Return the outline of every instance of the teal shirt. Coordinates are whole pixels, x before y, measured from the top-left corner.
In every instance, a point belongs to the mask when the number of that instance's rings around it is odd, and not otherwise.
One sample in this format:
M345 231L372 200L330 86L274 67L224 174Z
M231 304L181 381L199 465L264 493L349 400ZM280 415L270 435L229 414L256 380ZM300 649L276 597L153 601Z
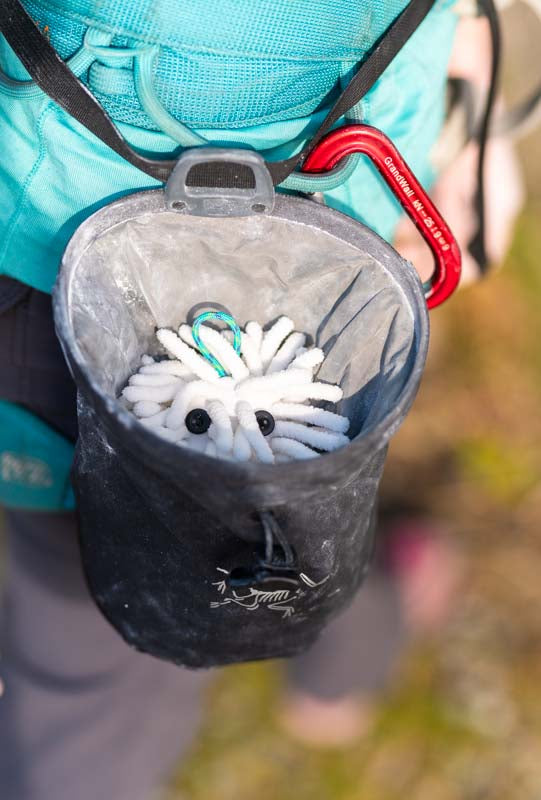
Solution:
M195 142L200 136L213 145L245 146L264 151L267 158L276 160L296 152L322 118L334 86L347 83L347 77L405 4L402 0L361 3L357 0L160 0L33 0L24 4L64 59L69 60L132 145L143 152L161 154L178 153L184 138L178 120L187 125ZM0 43L0 139L4 145L0 151L0 271L43 291L51 291L64 248L75 229L89 214L122 195L161 185L120 158L38 90L13 84L29 77L3 39ZM425 187L435 179L429 156L444 119L446 72L456 24L452 1L438 3L376 84L355 109L351 117L379 127L392 138ZM390 240L401 212L374 168L362 157L344 184L325 193L326 203L364 222ZM145 59L154 94L163 110L151 114L140 101L134 74ZM84 47L84 36L110 43L122 57L112 58ZM137 46L144 57L126 57L120 50Z

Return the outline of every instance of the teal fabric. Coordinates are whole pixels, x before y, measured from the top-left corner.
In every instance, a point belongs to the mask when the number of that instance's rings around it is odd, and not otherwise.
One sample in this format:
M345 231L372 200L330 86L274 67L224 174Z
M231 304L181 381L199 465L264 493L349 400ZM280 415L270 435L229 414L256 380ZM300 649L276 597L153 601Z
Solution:
M28 10L42 26L47 25L51 40L64 58L80 46L81 35L88 24L115 34L114 44L124 47L142 42L159 46L155 80L158 96L170 113L191 127L234 129L300 117L311 113L323 101L338 79L343 64L352 67L367 51L405 4L405 0L249 0L75 0L25 0ZM99 62L91 68L88 82L115 119L144 127L157 128L140 107L129 67L121 71Z
M74 447L68 441L33 414L19 406L5 401L0 401L0 504L10 508L24 508L37 511L72 510L75 504L69 477Z
M24 3L64 58L74 60L81 76L103 104L133 146L147 153L177 153L186 129L214 145L241 145L263 151L267 158L276 159L293 154L317 126L340 83L345 85L354 67L405 4L404 0L375 0L369 3L348 0L186 0L34 0ZM113 153L39 91L12 83L29 77L4 41L0 41L0 65L7 79L0 80L0 180L0 271L44 291L51 291L63 250L73 231L93 211L123 194L159 185ZM444 118L446 69L457 20L451 3L444 0L437 5L351 117L376 125L390 135L426 187L434 178L429 156ZM342 185L325 193L328 204L367 223L386 238L391 238L401 211L374 170L362 157ZM95 42L108 42L120 49L138 48L150 58L154 77L153 92L161 111L142 102L136 78L142 59L125 53L113 58L96 48Z

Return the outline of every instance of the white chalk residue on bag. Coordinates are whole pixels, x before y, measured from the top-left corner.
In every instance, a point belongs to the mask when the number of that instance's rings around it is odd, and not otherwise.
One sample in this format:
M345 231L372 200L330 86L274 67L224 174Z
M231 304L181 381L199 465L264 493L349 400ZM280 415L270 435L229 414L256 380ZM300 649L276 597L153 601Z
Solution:
M125 402L141 423L171 442L215 457L239 461L255 461L269 464L318 457L321 453L335 450L349 443L346 433L350 420L334 412L312 405L310 401L338 402L343 396L340 386L314 381L314 374L324 360L324 352L317 347L306 348L306 335L295 331L293 321L282 316L267 332L256 322L248 322L244 331L237 330L239 341L238 353L232 343L233 335L204 325L199 328L202 355L197 349L193 331L189 325L182 324L177 333L165 328L157 331L157 337L171 358L158 361L147 355L143 356L141 366L122 393ZM226 374L223 378L207 358L219 363Z

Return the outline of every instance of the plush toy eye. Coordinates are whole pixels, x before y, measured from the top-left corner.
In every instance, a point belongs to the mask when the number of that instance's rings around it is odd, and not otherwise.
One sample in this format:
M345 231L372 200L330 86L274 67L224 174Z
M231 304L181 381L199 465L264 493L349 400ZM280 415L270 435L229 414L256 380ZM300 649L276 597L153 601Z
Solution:
M207 432L211 424L211 418L205 409L196 408L189 412L186 417L185 420L186 427L190 433L197 434L203 434Z
M273 416L268 412L264 410L260 410L256 412L256 417L260 430L264 436L270 435L273 431L275 427L275 421Z

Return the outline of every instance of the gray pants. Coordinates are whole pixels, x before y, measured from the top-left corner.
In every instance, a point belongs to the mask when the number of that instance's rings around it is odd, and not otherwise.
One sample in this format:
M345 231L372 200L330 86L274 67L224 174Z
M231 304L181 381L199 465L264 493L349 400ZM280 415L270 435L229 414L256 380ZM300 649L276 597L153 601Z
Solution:
M4 800L145 800L167 776L192 739L200 719L200 693L209 673L187 671L132 651L102 617L89 596L81 570L73 515L19 513L7 515L8 539L8 564L1 641L0 673L5 686L0 705L0 797Z
M0 797L4 800L145 800L161 785L193 740L200 720L201 692L214 673L184 670L131 650L103 618L89 595L80 567L74 514L7 513L8 554L0 642L0 674L6 687L0 703ZM349 610L331 625L311 652L288 663L290 688L329 698L359 690L372 691L383 684L400 638L400 624L396 596L387 578L375 573Z

